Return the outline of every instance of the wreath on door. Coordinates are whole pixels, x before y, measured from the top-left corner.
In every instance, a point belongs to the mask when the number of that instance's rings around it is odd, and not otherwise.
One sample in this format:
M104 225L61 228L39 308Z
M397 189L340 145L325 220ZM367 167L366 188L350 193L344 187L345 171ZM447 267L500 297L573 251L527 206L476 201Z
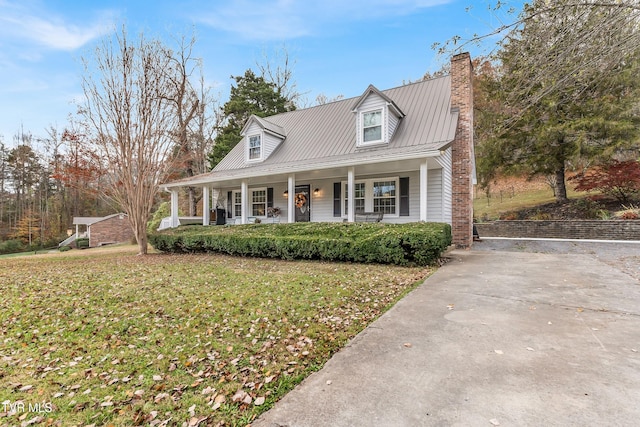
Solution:
M295 204L297 208L301 208L306 204L307 200L306 196L302 193L298 193L295 197Z

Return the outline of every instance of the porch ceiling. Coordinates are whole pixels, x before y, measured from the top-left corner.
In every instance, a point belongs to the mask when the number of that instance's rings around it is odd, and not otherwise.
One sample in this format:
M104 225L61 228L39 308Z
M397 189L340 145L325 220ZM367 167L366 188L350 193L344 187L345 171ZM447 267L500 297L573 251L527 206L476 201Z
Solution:
M397 160L378 163L372 163L360 165L354 165L356 179L374 175L398 175L412 171L418 171L425 158L418 158L414 159ZM239 187L245 179L249 186L258 184L262 185L282 183L286 183L288 180L289 173L276 173L258 177L244 177L246 178L235 177L224 180L217 179L215 182L206 183L201 183L191 186L203 187L207 186L216 188ZM346 180L349 166L340 166L340 167L317 169L312 169L302 172L295 172L295 178L296 182L310 182L327 179ZM427 158L428 168L433 169L440 169L441 167L433 157Z

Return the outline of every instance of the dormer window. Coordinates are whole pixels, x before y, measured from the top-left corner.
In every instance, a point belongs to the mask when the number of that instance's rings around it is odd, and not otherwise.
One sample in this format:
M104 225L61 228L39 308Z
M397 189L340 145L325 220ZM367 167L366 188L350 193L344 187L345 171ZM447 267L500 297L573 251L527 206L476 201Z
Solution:
M382 109L366 112L362 113L363 132L362 139L363 143L371 143L378 142L382 141Z
M261 135L254 135L249 137L248 152L248 160L260 160L262 157L262 150Z
M386 95L370 85L365 91L355 104L352 110L355 114L356 130L356 146L363 149L376 148L390 143L397 129L404 114L393 101Z

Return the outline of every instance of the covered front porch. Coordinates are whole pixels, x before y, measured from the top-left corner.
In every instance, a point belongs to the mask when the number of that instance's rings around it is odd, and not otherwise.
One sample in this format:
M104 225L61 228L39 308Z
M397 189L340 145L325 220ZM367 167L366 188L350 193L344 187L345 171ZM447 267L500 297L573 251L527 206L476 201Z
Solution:
M171 215L166 221L165 227L175 227L186 224L214 225L219 224L248 224L254 222L355 222L362 219L363 213L393 223L431 221L451 223L451 153L448 149L418 158L409 158L360 164L330 165L315 165L314 169L305 170L299 167L289 172L271 171L236 170L224 173L209 173L190 180L168 184L163 188L171 194ZM181 189L188 186L196 186L202 189L201 215L193 217L180 217L178 208ZM224 222L218 217L224 214Z

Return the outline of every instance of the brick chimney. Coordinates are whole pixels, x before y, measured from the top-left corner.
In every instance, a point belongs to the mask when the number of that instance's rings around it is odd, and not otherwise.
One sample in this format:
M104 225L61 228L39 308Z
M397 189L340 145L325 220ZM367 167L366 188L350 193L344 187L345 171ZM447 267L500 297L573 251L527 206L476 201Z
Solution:
M472 77L473 70L469 53L462 53L452 57L450 74L451 80L451 109L459 111L459 115L455 138L452 144L452 230L453 244L459 248L467 248L471 246L473 241L472 229L473 225L473 180L474 176L473 121L473 100Z

